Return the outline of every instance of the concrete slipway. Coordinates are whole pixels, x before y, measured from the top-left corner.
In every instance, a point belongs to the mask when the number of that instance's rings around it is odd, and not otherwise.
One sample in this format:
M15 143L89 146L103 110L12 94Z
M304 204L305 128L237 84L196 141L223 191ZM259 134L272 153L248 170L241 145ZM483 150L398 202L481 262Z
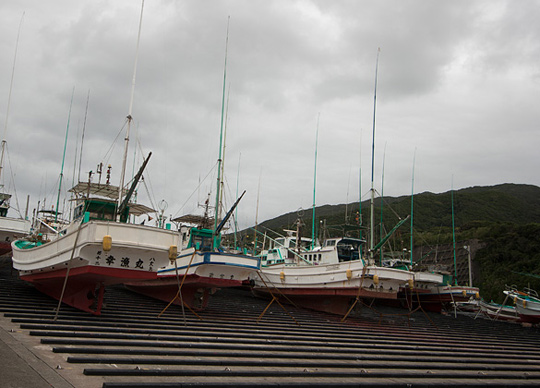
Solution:
M255 298L246 290L221 290L215 294L207 310L200 313L200 319L188 310L184 316L178 306L171 307L159 318L166 304L133 293L119 286L106 291L106 306L101 316L92 316L62 305L58 318L54 321L56 302L19 280L8 259L0 259L0 387L227 387L250 386L273 387L382 387L489 386L493 387L540 386L540 337L538 328L474 318L472 315L435 314L418 311L404 316L405 310L382 307L359 309L344 323L338 317L287 306L287 312L274 303L259 321L258 319L269 302Z

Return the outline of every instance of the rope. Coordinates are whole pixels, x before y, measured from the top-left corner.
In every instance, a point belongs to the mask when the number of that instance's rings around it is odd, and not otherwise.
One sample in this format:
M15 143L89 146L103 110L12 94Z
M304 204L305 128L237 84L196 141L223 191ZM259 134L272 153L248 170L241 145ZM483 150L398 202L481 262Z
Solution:
M187 276L189 270L193 261L194 257L197 252L196 250L195 250L192 255L189 263L185 273L184 274L182 281L179 285L179 288L177 293L174 298L170 301L168 305L162 310L158 316L158 318L170 307L177 298L179 298L182 304L182 309L184 316L184 321L186 324L185 317L185 316L183 308L184 305L195 315L201 320L203 319L186 303L184 302L183 301L181 294L181 289ZM177 281L179 280L178 276L178 272L177 268L176 259L175 260L175 264L177 276Z
M259 316L256 322L259 323L263 316L273 303L275 301L291 318L298 326L301 326L299 322L295 320L295 319L288 311L279 301L278 299L272 292L263 278L260 270L258 270L257 273L259 277L272 297L272 299L270 302ZM279 294L289 301L293 306L298 307L294 303L276 287L273 284L269 279L267 279L274 289L279 292Z

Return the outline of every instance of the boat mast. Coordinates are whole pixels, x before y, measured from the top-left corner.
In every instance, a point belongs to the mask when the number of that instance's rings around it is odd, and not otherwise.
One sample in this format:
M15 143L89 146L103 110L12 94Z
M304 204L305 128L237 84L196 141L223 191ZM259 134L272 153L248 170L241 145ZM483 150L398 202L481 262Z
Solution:
M225 109L224 130L223 138L222 155L221 171L220 188L220 198L219 200L220 208L218 211L218 215L220 216L223 202L224 188L224 178L226 151L227 137L228 115L229 104L230 86L230 82L227 92L227 97Z
M454 270L454 285L458 286L457 285L457 279L456 248L455 229L454 208L454 201L453 197L454 192L453 185L453 177L452 175L451 192L451 199L452 221L452 226L453 248Z
M25 12L23 12L20 22L17 35L15 50L11 76L10 87L8 97L7 107L6 114L5 118L4 131L1 144L0 167L0 187L4 187L1 183L1 178L3 166L4 157L6 144L6 138L8 123L8 119L9 115L11 98L15 69L19 41L20 33Z
M370 261L373 262L374 254L373 247L374 249L374 192L375 194L374 185L374 158L375 136L375 129L376 107L377 82L378 76L378 64L379 60L380 48L378 48L377 54L375 74L374 100L373 117L372 145L371 171L371 186L370 217Z
M384 192L384 180L385 166L386 150L387 144L385 141L385 146L383 156L382 174L381 181L380 212L380 240L382 240L384 236L383 235L383 210L384 202L383 204ZM380 254L380 265L382 265L383 257L383 250L381 245Z
M238 247L237 232L238 234L238 220L237 211L238 209L236 207L235 211L235 215L234 220L235 218L234 225L234 249L237 249ZM240 151L239 155L237 172L236 193L236 198L238 198L239 184L240 161L241 159L241 153Z
M227 56L228 49L229 27L230 16L228 17L227 26L226 41L224 65L223 82L222 98L221 115L220 138L219 146L218 161L217 172L218 170L217 179L217 187L216 198L214 228L214 233L216 233L219 221L220 209L220 200L221 178L222 151L223 145L224 120L225 100L226 78ZM218 240L214 234L213 248L216 249L218 244Z
M414 190L414 179L415 165L416 151L416 147L415 150L413 158L412 180L411 199L411 210L410 231L410 264L412 270L413 264L413 212Z
M124 191L124 186L125 174L127 159L129 144L129 140L130 130L132 118L132 111L134 96L136 76L139 48L141 31L142 25L144 4L144 0L142 0L138 34L135 57L133 74L130 100L128 113L127 117L127 127L125 141L125 145L122 166L121 173L118 196L117 215L117 222L120 218L120 215L118 211L119 207L122 202Z
M57 199L55 215L55 223L57 222L58 218L59 206L59 202L61 193L61 189L63 177L63 173L65 158L68 136L70 121L71 112L72 106L75 87L74 87L72 91L72 93L69 112L68 114L68 118L66 131L64 147L63 154L61 169L59 180L59 185Z
M359 158L360 162L359 173L359 211L358 215L359 233L359 238L361 241L362 237L362 220L363 222L362 215L362 131L361 129L360 138L360 149ZM360 245L359 257L362 259L362 245Z
M80 182L80 176L82 160L83 147L84 143L85 131L86 127L87 115L89 103L90 89L88 90L87 99L85 112L85 116L84 118L82 134L81 138L81 142L79 158L79 165L77 182Z
M318 114L316 134L315 155L314 176L313 199L312 214L312 218L311 249L315 248L314 247L315 241L315 217L316 195L316 183L317 163L318 141L319 125L320 119L320 113Z

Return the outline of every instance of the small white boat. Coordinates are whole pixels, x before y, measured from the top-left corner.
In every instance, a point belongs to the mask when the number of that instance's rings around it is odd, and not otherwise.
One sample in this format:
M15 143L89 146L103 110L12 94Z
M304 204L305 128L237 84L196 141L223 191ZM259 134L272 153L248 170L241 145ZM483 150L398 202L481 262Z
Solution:
M521 321L531 323L540 323L540 299L536 291L529 289L524 290L526 291L519 291L514 289L505 291L503 292L513 299L516 309Z
M517 322L520 321L520 318L515 307L507 305L499 304L492 302L488 303L483 300L478 300L478 305L482 314L483 314L491 319L497 320L501 320Z

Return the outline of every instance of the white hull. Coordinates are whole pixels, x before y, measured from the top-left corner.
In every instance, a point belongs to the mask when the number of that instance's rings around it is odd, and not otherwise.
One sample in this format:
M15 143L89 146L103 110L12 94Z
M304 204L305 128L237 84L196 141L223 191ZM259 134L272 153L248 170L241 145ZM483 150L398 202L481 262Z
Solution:
M235 280L241 282L248 279L249 276L253 271L258 269L260 260L258 258L250 256L217 252L197 252L193 255L193 249L185 252L180 253L176 261L176 265L171 263L158 271L158 277L176 276L176 270L180 276L189 275L196 275L203 278L214 279Z
M414 277L415 287L421 289L430 289L442 283L443 281L443 275L434 273L424 272L413 272Z
M207 306L210 295L220 288L241 286L253 271L259 268L260 262L258 258L242 255L217 252L196 252L192 249L188 249L179 254L176 263L170 263L164 268L160 269L156 279L126 283L128 288L139 293L167 302L179 304L183 303L193 309L201 310ZM177 292L181 286L181 298Z
M532 296L526 295L522 293L508 293L513 298L515 305L517 311L522 321L534 323L540 322L540 299Z
M68 233L42 245L25 249L18 248L16 243L12 243L13 255L13 267L19 271L21 276L58 270L67 268L72 256L70 268L93 266L154 272L168 264L169 260L169 246L177 246L179 239L178 233L171 231L147 226L104 221L91 221L82 225L77 239L77 228L72 228ZM103 250L103 240L104 236L112 236L112 248L107 252Z
M414 275L409 272L396 269L372 266L365 267L361 260L334 264L306 266L308 265L288 266L282 265L262 268L260 272L262 277L269 287L300 289L338 289L363 288L383 292L393 292L397 293L400 287L405 285ZM256 287L265 287L263 282L258 277L254 279Z
M506 320L517 321L520 319L517 312L516 308L512 306L508 306L495 304L491 303L487 303L480 299L479 305L481 312L488 317L492 319L501 320Z

